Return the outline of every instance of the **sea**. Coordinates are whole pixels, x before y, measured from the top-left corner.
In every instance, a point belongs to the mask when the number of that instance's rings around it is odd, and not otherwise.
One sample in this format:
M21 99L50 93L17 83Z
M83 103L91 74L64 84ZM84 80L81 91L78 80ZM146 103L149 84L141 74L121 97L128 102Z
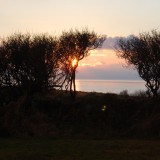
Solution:
M118 94L125 90L127 90L128 94L133 94L140 91L146 91L145 82L146 81L140 80L102 80L84 79L79 79L77 80L76 81L76 90L78 91L93 92L110 93L114 93Z

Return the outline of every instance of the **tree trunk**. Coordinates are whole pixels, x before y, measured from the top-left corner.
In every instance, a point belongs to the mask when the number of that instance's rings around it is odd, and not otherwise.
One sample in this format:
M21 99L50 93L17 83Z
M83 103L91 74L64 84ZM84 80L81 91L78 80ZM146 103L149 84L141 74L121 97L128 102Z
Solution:
M73 100L75 100L76 96L76 90L75 77L75 70L74 68L71 75L71 79L70 90L70 95Z
M73 72L73 99L77 98L76 97L76 90L75 77L75 69Z

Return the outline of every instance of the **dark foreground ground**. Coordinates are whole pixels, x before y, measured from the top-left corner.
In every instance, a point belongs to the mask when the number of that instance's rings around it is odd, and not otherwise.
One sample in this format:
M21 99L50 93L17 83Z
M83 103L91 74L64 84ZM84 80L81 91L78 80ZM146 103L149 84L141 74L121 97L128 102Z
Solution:
M130 96L125 93L119 95L108 93L104 94L100 93L92 93L78 92L75 100L72 99L64 92L51 91L30 96L21 96L13 99L13 96L5 95L5 92L1 92L0 99L0 160L81 160L160 160L160 98L149 98L142 94Z
M147 138L160 138L160 98L152 98L146 97L142 94L131 96L126 95L128 94L122 94L120 95L108 93L104 94L100 93L94 93L78 92L75 100L71 99L67 93L63 92L49 91L51 92L47 92L39 94L35 94L31 96L21 96L13 100L4 100L9 96L0 97L0 137L65 137L70 138L74 137L81 138L90 137L97 138L102 137L106 138L110 137Z
M27 139L14 139L8 138L10 139L0 139L0 159L3 160L160 160L160 140L124 139L67 139L52 139L54 138L40 139L33 138Z
M131 138L136 137L141 138L148 137L155 138L160 138L160 98L149 98L142 95L133 96L112 94L108 93L104 94L100 93L94 93L78 92L77 95L76 100L71 99L66 93L62 92L58 93L54 91L50 91L50 92L38 94L35 94L31 96L21 96L14 100L9 102L1 103L0 110L0 137L68 137L66 138L75 137L82 138L87 137L91 137L95 138L104 137L104 138L111 137L127 137Z

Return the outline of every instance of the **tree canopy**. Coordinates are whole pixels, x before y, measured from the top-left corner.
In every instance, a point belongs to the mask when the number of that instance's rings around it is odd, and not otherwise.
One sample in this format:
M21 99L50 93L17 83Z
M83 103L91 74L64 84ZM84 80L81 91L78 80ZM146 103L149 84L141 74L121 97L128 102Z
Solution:
M46 34L42 34L34 35L17 33L19 34L14 34L2 39L0 46L0 86L5 86L11 88L11 89L15 87L20 89L24 93L31 94L35 92L38 92L44 89L53 88L69 89L74 95L76 90L75 79L76 68L78 67L78 62L85 57L89 55L89 51L100 47L105 39L105 37L98 35L93 31L91 32L87 29L81 31L75 30L71 30L68 32L63 32L59 37L51 36ZM72 92L73 87L74 92Z
M58 52L61 58L61 68L64 72L65 78L65 87L68 89L69 86L71 92L72 90L72 86L73 84L74 96L75 94L76 89L75 80L75 75L76 69L78 66L78 62L84 58L85 57L89 55L89 51L97 48L101 47L105 39L105 37L100 35L98 35L93 31L88 31L88 29L85 29L81 31L75 30L71 30L68 32L63 32L59 39L59 48Z
M50 36L44 35L36 35L32 36L29 34L13 34L2 41L0 49L0 81L1 85L6 86L11 86L9 87L17 86L21 88L24 92L33 92L43 89L41 88L46 88L50 85L49 79L55 77L58 68L57 59L56 53L55 53L57 45L57 42L55 38Z
M148 90L149 95L154 96L158 96L158 91L160 87L160 33L155 30L153 30L150 32L140 33L139 36L131 36L127 38L121 38L118 42L118 46L116 49L117 53L119 57L124 58L129 65L133 65L138 72L141 78L145 81L146 81L146 86Z

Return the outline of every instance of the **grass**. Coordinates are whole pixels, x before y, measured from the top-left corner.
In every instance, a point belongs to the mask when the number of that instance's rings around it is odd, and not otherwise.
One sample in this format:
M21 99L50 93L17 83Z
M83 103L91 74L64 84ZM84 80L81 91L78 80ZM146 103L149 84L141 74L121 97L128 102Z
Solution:
M95 93L86 93L78 92L76 101L72 101L69 97L65 96L61 98L54 97L51 93L44 95L35 95L28 103L27 98L21 96L18 100L0 108L0 136L9 138L0 138L0 160L160 160L160 133L160 107L159 109L160 99L153 99L142 97L127 96L124 94L120 95L105 93L107 94ZM43 137L53 137L51 138L41 138ZM14 137L22 137L20 138L12 138ZM31 137L29 138L21 138L23 137ZM139 138L143 136L143 140Z
M82 139L52 139L54 138L42 139L14 139L11 138L7 139L0 139L0 160L57 160L160 160L160 140L155 140L123 139L95 139L90 140Z

